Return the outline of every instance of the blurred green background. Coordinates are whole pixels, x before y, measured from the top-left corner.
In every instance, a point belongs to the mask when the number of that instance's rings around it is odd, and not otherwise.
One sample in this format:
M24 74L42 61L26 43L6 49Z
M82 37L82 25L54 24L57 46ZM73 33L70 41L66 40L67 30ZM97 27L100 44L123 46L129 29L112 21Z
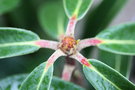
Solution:
M105 28L127 22L134 22L135 20L135 16L134 7L135 1L133 0L94 0L94 3L85 18L78 23L76 29L75 33L76 39L80 39L94 37L97 33L101 31ZM38 13L41 7L49 2L62 2L62 0L10 0L10 4L12 2L17 1L15 7L4 12L0 13L0 27L14 27L26 29L30 30L38 34L42 39L52 40L54 39L45 32L40 24L39 20ZM7 77L11 75L19 74L24 73L29 73L37 66L41 63L47 60L52 53L54 52L53 50L45 49L40 49L40 50L32 54L21 56L3 59L0 60L0 79ZM87 57L88 58L95 58L107 64L121 73L135 83L135 69L134 71L135 65L135 61L134 61L132 56L124 56L113 54L108 52L102 51L96 48L90 47L92 48L87 48L82 51L83 55ZM55 62L55 66L54 75L59 77L61 76L62 68L64 64L65 60L63 56L56 61L58 62ZM76 74L74 72L73 77L73 81L78 84L79 84L84 87L88 88L92 88L83 76L83 74L84 73L79 73L79 76L81 76L83 80L80 84L79 80ZM78 70L81 72L81 67L79 63L78 66ZM0 0L0 4L3 1L5 0ZM3 3L8 5L8 1L7 2ZM3 8L1 7L0 7L1 10ZM52 12L54 11L49 11Z

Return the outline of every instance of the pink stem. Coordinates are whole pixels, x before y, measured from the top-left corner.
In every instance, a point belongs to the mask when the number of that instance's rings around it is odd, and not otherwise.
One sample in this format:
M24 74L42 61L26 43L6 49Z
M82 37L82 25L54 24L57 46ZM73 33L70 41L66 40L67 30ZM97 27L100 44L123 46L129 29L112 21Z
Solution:
M57 50L58 42L54 41L44 40L40 40L34 43L42 48L47 48L55 50Z
M53 53L47 61L46 65L45 70L49 70L48 69L52 64L53 66L53 64L57 59L58 58L61 56L65 56L65 55L62 51L58 49L58 50Z
M63 55L65 55L62 51L58 49L58 50L53 53L48 60L47 59L46 65L42 74L40 78L39 79L39 83L37 87L37 90L39 90L40 86L40 85L43 81L44 80L44 76L45 76L48 70L53 64L57 59L58 58Z
M88 67L92 67L91 66L90 64L84 56L78 52L76 52L76 54L72 56L71 57L75 59L81 63L82 64Z
M71 20L70 18L67 28L66 33L67 36L74 36L75 25L76 25L77 20L75 14L72 18L71 16Z
M88 38L90 39L85 39L80 41L78 47L79 52L81 50L84 48L91 46L95 46L102 43L103 41L96 38Z
M72 73L75 68L75 66L73 65L66 64L65 63L64 68L62 75L62 79L68 81L70 81Z

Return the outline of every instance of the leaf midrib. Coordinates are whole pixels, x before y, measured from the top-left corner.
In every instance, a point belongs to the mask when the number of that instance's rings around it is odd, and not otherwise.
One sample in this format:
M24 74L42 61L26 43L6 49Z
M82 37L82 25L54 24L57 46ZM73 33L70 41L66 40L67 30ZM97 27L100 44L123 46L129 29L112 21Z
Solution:
M37 47L39 46L34 43L37 41L26 41L24 42L18 42L8 43L0 44L0 48L1 47L13 46L17 46L26 45L37 46Z
M40 87L46 74L48 70L44 69L43 68L43 73L42 73L38 83L37 86L36 90L40 90ZM49 90L49 88L50 84L47 89L48 90ZM46 68L46 65L45 66Z
M115 40L103 39L99 38L97 39L104 41L100 44L131 44L129 45L135 44L135 40Z
M109 80L104 76L93 66L91 67L94 67L89 69L91 69L99 74L99 76L100 76L105 80L107 81L119 90L121 90L117 85Z
M81 0L79 0L75 9L73 15L77 15L79 12L81 5L83 1Z

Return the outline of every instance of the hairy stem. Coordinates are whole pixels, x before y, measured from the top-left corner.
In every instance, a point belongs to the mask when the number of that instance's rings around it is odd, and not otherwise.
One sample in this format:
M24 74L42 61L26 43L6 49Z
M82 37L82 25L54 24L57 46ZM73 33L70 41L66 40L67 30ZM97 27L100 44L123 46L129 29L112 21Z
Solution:
M41 40L37 41L34 43L42 48L47 48L55 50L59 49L58 48L58 42L54 41L46 40Z
M45 76L48 70L53 64L57 59L58 58L61 56L62 56L66 55L60 50L58 50L54 52L47 61L43 72L40 78L39 84L37 85L37 89L35 90L40 90L41 83L42 83Z
M79 51L85 48L90 46L94 46L102 43L103 41L96 38L89 38L87 39L82 40L79 42L78 49Z
M62 79L68 81L70 81L72 74L75 68L75 60L71 58L70 59L67 55L66 60L66 64L64 65L64 69L62 73Z
M65 64L64 69L62 75L62 79L68 81L70 81L73 71L75 68L75 66L67 64Z
M86 67L91 67L91 65L83 55L78 52L76 52L76 54L72 56L71 57L75 59L81 63L83 65L88 66Z
M75 26L77 22L76 15L72 16L74 17L70 17L72 18L69 20L66 32L67 37L68 36L74 36L74 34Z

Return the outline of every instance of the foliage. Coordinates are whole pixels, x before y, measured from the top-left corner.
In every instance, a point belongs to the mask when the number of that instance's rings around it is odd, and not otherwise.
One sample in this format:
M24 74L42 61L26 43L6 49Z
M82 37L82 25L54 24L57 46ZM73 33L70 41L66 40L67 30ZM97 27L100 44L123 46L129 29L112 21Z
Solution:
M119 72L118 68L113 68L113 66L105 64L103 60L99 61L100 60L88 59L86 58L79 52L83 49L90 46L96 46L100 49L108 52L116 54L121 57L123 57L119 55L131 55L135 55L135 23L128 23L120 25L105 29L98 34L91 38L88 34L89 38L88 39L78 40L75 39L75 27L78 21L82 19L87 13L93 2L93 0L63 0L63 2L47 2L41 6L38 10L38 20L45 33L54 39L59 39L59 42L42 39L38 37L43 34L38 32L39 36L33 32L28 30L18 28L0 27L0 59L16 56L24 55L32 53L37 51L41 48L48 48L56 51L50 56L50 58L38 66L28 75L20 75L9 77L0 81L0 89L5 90L7 89L10 90L14 89L15 90L66 90L72 89L73 90L85 90L82 88L72 83L65 81L53 76L54 63L59 57L63 56L75 59L76 60L81 63L83 67L83 71L86 78L91 84L95 89L108 90L128 90L126 89L135 90L135 85L131 82ZM12 1L8 0L2 1L0 3L0 14L6 13L16 7L20 0L14 0ZM122 3L121 1L110 1L115 3L112 12L118 12L117 8L121 9L121 5L119 8L118 3L122 5L126 2L126 0ZM103 1L95 10L95 12L93 8L93 15L98 14L97 11L103 8L102 4L110 2L108 1ZM109 23L110 19L109 17L110 13L106 13L107 21L102 21L105 23L101 27L102 28ZM103 59L108 60L105 62L110 62L107 57L103 51ZM14 16L14 14L10 14L9 17L13 17L20 21L24 19L19 19ZM67 76L62 77L63 79L70 78L67 74L73 74L69 72L65 75ZM31 2L31 6L34 5L34 2ZM130 71L125 70L124 74ZM94 20L93 16L91 20ZM42 56L48 56L46 54ZM113 54L109 55L113 57ZM99 26L96 28L100 28L100 25ZM101 7L100 9L97 8ZM94 22L97 20L93 21ZM129 61L124 61L127 62ZM65 66L64 69L65 71Z

